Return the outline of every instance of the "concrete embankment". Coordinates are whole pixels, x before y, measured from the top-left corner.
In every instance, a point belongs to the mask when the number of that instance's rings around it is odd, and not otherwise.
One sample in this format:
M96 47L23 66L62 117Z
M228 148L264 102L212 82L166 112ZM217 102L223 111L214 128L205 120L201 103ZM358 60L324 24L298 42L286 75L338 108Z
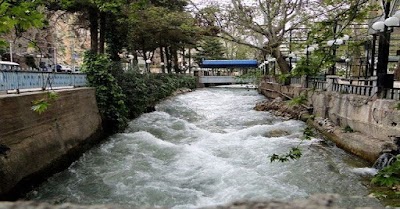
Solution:
M40 114L31 110L32 102L46 97L46 93L42 92L38 93L27 93L15 95L0 95L0 101L0 199L11 199L19 192L36 181L39 182L55 172L63 169L72 162L85 150L89 148L99 141L103 136L101 119L95 97L95 90L92 88L79 88L81 89L63 90L58 91L59 98L52 102L47 110Z
M312 90L299 87L289 86L284 86L274 83L262 82L259 89L262 94L269 98L275 98L279 97L286 98L292 98L303 94L307 96L307 106L311 106L313 115L321 120L309 120L308 123L316 128L340 147L347 151L357 155L371 162L375 161L383 150L389 148L396 148L393 143L392 136L400 136L400 111L395 108L399 102L392 100L375 99L364 96L349 94L343 94L336 92ZM327 128L322 119L326 119L332 123L333 127ZM344 131L345 127L349 128L355 132L351 133Z
M319 195L314 195L306 199L295 200L286 202L278 201L244 201L236 202L229 204L218 206L210 206L201 209L277 209L275 208L284 209L338 209L342 208L337 205L341 197L331 194L321 194ZM67 209L65 208L72 209L128 209L126 208L135 209L151 209L154 207L136 207L113 205L90 205L92 206L77 205L66 203L58 205L52 205L47 203L31 202L24 202L21 201L17 202L0 202L0 209ZM365 209L369 209L372 207L362 207ZM161 207L156 207L159 209Z

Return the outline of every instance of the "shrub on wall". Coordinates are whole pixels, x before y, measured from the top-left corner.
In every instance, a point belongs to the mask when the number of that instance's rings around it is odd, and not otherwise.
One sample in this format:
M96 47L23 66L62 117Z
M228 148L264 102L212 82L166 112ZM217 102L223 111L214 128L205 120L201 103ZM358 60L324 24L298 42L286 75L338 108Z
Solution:
M134 70L124 71L119 62L111 62L108 57L104 55L95 55L87 52L84 61L84 66L83 70L87 75L89 85L96 88L96 97L98 106L103 119L104 129L109 133L113 133L121 131L126 128L128 119L132 119L137 117L141 114L153 110L155 105L161 100L171 95L180 88L189 88L193 89L197 86L194 76L189 76L173 74L142 74Z
M104 130L108 133L114 133L119 132L123 130L127 127L127 121L128 110L124 102L125 97L122 91L115 78L111 73L112 69L111 63L109 59L106 55L96 55L89 52L85 54L83 71L87 74L89 85L96 88L96 98L97 102L103 121L103 126Z
M120 73L122 72L117 73L116 77L118 78L119 84L122 88L125 95L125 103L128 107L129 111L129 118L134 118L145 112L152 110L156 104L161 100L171 95L180 88L189 88L194 89L196 86L196 82L194 77L174 74L142 74L132 70L126 72Z

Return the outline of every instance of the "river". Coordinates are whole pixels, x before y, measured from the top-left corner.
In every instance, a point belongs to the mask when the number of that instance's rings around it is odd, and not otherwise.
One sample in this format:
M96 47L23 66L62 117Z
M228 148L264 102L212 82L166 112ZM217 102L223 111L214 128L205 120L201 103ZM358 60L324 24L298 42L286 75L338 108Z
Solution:
M368 206L382 206L376 199L368 197L368 190L365 184L365 177L356 170L368 166L365 162L337 148L333 144L316 137L299 145L305 153L301 159L285 163L270 162L269 156L275 153L280 154L299 144L306 123L295 120L285 120L275 117L267 112L259 112L252 110L256 103L265 99L254 90L239 89L207 88L170 98L156 106L156 112L144 114L131 122L125 132L111 137L104 143L90 150L66 170L55 175L27 195L27 199L38 200L54 203L70 202L84 204L117 204L133 206L159 206L172 207L176 209L191 208L227 203L232 201L245 199L258 200L272 199L285 200L304 198L317 193L336 193L341 195L340 205L345 207Z

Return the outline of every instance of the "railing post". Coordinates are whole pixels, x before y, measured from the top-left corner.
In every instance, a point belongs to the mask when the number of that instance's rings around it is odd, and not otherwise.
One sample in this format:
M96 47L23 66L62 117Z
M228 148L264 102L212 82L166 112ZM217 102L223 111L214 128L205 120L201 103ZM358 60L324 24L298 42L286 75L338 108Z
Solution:
M307 88L308 86L308 82L307 75L303 75L302 77L301 75L300 81L301 85L303 88Z
M372 85L372 90L371 95L377 94L378 90L377 83L377 77L375 76L374 76L370 77L370 78Z
M334 75L328 75L326 76L327 82L327 91L334 91L334 84L337 83L338 76Z

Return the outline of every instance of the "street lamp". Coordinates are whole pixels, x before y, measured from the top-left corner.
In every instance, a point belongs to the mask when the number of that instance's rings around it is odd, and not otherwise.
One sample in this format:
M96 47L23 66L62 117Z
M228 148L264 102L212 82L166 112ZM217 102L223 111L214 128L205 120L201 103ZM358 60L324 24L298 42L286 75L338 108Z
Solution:
M265 75L269 75L269 61L267 60L264 61L264 66L263 67L264 69L263 70Z
M152 61L149 59L148 59L144 62L146 62L146 66L147 72L150 72L150 65Z
M346 68L345 78L346 78L350 77L349 64L351 60L350 58L345 58Z
M373 23L371 27L376 33L372 33L374 39L372 40L375 41L378 34L379 38L378 59L376 71L377 79L377 87L378 89L377 94L379 95L383 92L384 88L393 88L393 77L391 77L387 74L387 70L389 58L389 50L390 34L394 27L398 27L400 24L400 11L397 11L391 18L389 15L391 8L391 1L386 1L384 5L384 13L383 15L384 21L377 21ZM371 59L374 60L374 52ZM372 65L372 72L374 69L374 65Z
M271 57L268 59L268 63L274 64L273 65L273 75L277 74L276 73L275 71L276 67L276 63L275 65L276 59L276 58Z
M330 71L332 71L328 74L335 75L336 73L336 47L340 46L341 45L345 44L345 42L349 40L350 37L347 35L345 35L341 38L339 38L327 41L327 45L330 47L332 47L333 52L332 54L334 58L334 62L332 66L331 67Z
M318 47L318 45L314 44L315 45L307 46L305 50L306 56L306 63L308 67L309 65L309 56L311 52L315 51Z
M292 69L292 59L297 57L296 56L293 52L290 52L288 56L289 60L289 64L290 72Z

